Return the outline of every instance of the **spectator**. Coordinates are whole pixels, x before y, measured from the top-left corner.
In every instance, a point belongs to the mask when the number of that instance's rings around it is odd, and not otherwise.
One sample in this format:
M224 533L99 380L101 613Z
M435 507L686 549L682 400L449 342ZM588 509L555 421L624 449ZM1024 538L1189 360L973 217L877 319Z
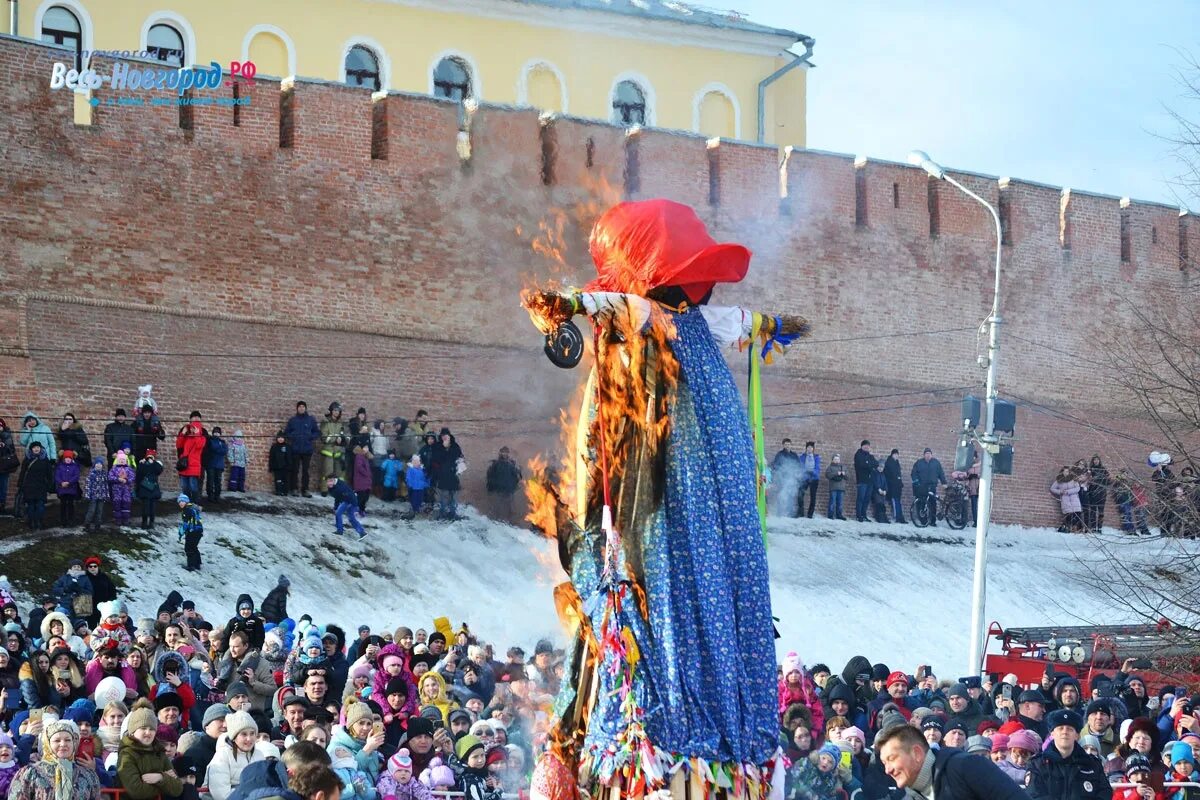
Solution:
M899 459L899 450L894 447L885 462L884 473L887 483L887 500L891 510L893 521L901 524L905 523L903 512L903 492L902 469Z
M229 443L226 457L229 468L228 491L241 493L245 491L245 477L248 460L248 453L242 430L236 429Z
M875 473L873 477L872 502L874 518L877 523L889 523L887 508L887 481L884 471L884 463L877 460Z
M1148 496L1144 487L1138 485L1128 469L1120 469L1111 482L1114 501L1117 505L1122 517L1121 531L1128 534L1152 535L1147 525L1148 515Z
M830 519L845 520L843 507L846 482L846 471L844 466L841 462L840 454L834 454L830 464L826 471L825 476L829 486L829 499L827 509L827 515Z
M806 515L809 519L813 517L821 469L821 463L820 456L815 453L815 442L807 441L804 452L799 456L800 468L800 486L797 501L797 516L804 514L804 498L806 491L808 494L808 505Z
M372 458L371 463L375 488L382 488L383 475L382 466L389 451L389 437L383 432L384 420L378 419L373 422L370 431L370 450Z
M23 416L22 426L21 443L27 452L33 443L39 443L47 460L52 462L57 460L57 452L55 438L49 427L36 415L31 410Z
M60 526L70 526L74 524L75 518L75 503L80 493L80 466L75 460L76 453L68 448L61 451L61 458L55 467L54 481L55 491L59 500Z
M383 489L382 498L385 502L391 503L396 501L400 487L403 482L405 463L398 458L396 450L391 448L387 453L381 466L382 484Z
M84 559L84 565L86 574L92 587L92 597L93 605L96 609L89 619L89 625L94 628L101 620L99 604L116 602L118 597L115 585L111 579L102 569L102 561L100 557L93 555ZM120 603L118 608L124 608L124 604Z
M136 472L128 465L128 459L123 451L118 451L114 457L115 463L108 473L110 498L112 503L114 524L120 527L129 524L134 486L136 481Z
M967 490L970 501L972 525L976 525L978 521L978 499L981 480L981 466L980 457L978 452L973 452L972 460L972 464L968 469L965 476Z
M442 428L439 437L439 442L432 448L430 463L426 464L431 486L437 490L439 518L446 520L457 520L457 495L460 488L460 461L465 466L462 450L448 428Z
M165 432L151 406L145 404L141 409L138 417L133 424L133 453L136 459L140 461L148 449L157 449L157 441L165 441ZM117 442L117 449L121 449L123 442ZM112 463L110 458L108 463Z
M83 427L77 420L73 413L67 412L64 416L57 434L59 444L58 449L60 453L64 450L71 450L85 463L91 463L91 453L89 439Z
M135 438L134 425L127 419L125 409L117 408L114 413L114 420L106 425L103 432L103 436L106 452L106 463L111 464L113 456L123 443L128 442L133 443Z
M909 797L934 798L941 800L1025 800L1025 794L988 759L972 757L961 751L949 748L933 750L918 730L906 725L898 725L883 732L876 740L876 751L887 775L895 781L896 787L910 791Z
M366 506L371 494L374 479L371 461L371 450L361 444L357 444L353 447L352 456L352 487L356 495L358 511L361 515L365 515ZM364 427L363 430L369 430Z
M1050 493L1059 500L1062 517L1062 522L1059 528L1059 532L1079 532L1083 528L1081 515L1082 509L1079 495L1081 490L1080 484L1074 479L1071 469L1064 466L1060 471L1049 489Z
M414 517L422 511L426 492L428 485L428 478L420 456L413 455L405 469L405 482L408 488L411 509L410 513Z
M80 731L74 722L59 719L44 725L40 738L40 760L21 769L13 779L8 792L8 800L100 800L101 785L93 766L77 766L76 755L80 740Z
M218 426L214 426L210 435L207 439L202 456L206 475L207 498L211 502L219 502L228 449L228 445L222 437L223 430Z
M108 473L103 456L95 456L84 487L84 498L87 502L84 523L84 531L99 532L104 516L104 506L110 497L108 482Z
M330 404L325 418L320 424L320 432L322 444L320 455L322 456L321 467L322 474L327 476L332 474L340 477L345 474L345 450L348 440L348 435L342 419L342 409L341 404L335 401ZM322 490L321 497L326 496L328 490Z
M871 453L871 444L869 440L863 439L854 456L854 466L856 486L856 521L865 522L874 482L874 476L877 460Z
M1112 789L1104 774L1103 765L1099 759L1086 753L1079 744L1080 730L1082 721L1076 712L1065 710L1051 712L1047 721L1052 739L1051 745L1033 758L1029 763L1030 779L1028 794L1029 800L1107 800L1112 797Z
M775 513L780 516L799 517L799 486L801 469L800 456L791 449L791 438L784 438L781 443L781 449L776 453L771 462L772 480L774 487Z
M201 423L199 412L193 411L187 424L181 428L176 437L176 448L178 460L176 467L179 474L181 492L194 500L200 496L200 485L203 468L204 454L208 436Z
M940 461L933 457L932 449L926 447L923 452L922 458L914 463L910 475L914 497L918 505L924 510L930 526L935 526L937 518L937 490L939 485L947 485L947 480Z
M289 486L294 477L295 463L305 463L297 460L290 453L290 446L287 442L285 431L279 430L276 434L268 456L268 466L273 478L275 496L284 496L289 494ZM309 497L306 480L303 496ZM307 480L307 467L305 467L305 477ZM312 460L310 452L308 460Z
M272 757L277 757L278 753L271 744L258 742L258 727L251 715L243 710L228 714L225 720L227 731L218 741L213 759L207 769L206 782L213 800L227 800L239 783L243 772L248 765Z
M295 409L295 414L288 420L282 433L285 440L288 456L288 477L285 491L305 497L310 497L309 487L310 483L309 476L315 443L322 437L322 431L316 420L309 412L305 401L297 401ZM277 467L269 467L278 480Z
M160 479L164 467L157 459L157 451L151 447L145 452L143 460L138 463L135 472L135 494L139 500L141 511L141 528L148 531L153 531L156 518L156 506L162 495Z
M490 517L505 522L512 522L513 506L513 497L519 486L523 476L518 465L511 459L508 447L500 447L498 458L492 461L486 473L486 486L488 494Z
M1091 477L1091 489L1090 506L1092 510L1092 519L1084 521L1090 529L1098 531L1102 529L1104 521L1105 508L1111 483L1109 472L1104 466L1100 454L1094 454L1090 461L1089 470Z
M54 467L46 455L41 441L33 438L26 448L26 456L22 463L18 477L18 494L25 506L24 512L29 531L43 529L46 505L46 496L54 489Z
M336 475L332 473L326 476L327 493L334 499L335 504L334 511L336 528L335 533L340 536L344 534L343 517L348 515L351 525L358 534L360 539L365 538L366 533L357 517L358 500L352 488Z
M269 709L270 700L276 689L273 673L270 665L261 655L258 649L252 648L250 638L245 630L235 630L230 633L228 641L228 650L215 667L217 686L226 688L229 695L234 694L230 687L236 682L244 683L248 689L251 708L260 712Z
M203 536L203 525L200 507L193 503L186 493L180 493L177 498L181 519L178 530L179 540L185 544L186 563L184 568L188 571L199 571L201 567L201 557L198 547L200 541Z
M290 592L290 581L286 575L279 575L276 587L269 592L261 604L261 610L264 620L269 623L280 624L283 620L288 618L287 605L287 599Z
M397 416L393 421L394 436L396 443L398 457L403 461L408 462L421 448L424 431L415 424L410 424L408 420Z
M12 435L5 420L0 417L0 515L5 514L7 507L8 490L11 475L20 468L20 459L17 455Z

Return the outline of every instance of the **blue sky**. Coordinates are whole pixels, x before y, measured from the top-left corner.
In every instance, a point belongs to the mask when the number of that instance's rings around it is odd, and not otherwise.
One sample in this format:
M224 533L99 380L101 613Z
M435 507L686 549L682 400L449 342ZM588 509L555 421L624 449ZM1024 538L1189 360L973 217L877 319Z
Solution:
M705 5L736 8L757 22L789 28L816 38L815 68L809 72L808 147L902 161L910 149L921 148L945 166L1119 196L1200 207L1200 197L1173 188L1168 181L1180 172L1170 143L1161 140L1175 129L1163 106L1171 106L1200 120L1200 99L1187 100L1175 72L1185 65L1180 50L1200 56L1200 0L1144 0L1136 5L1105 0L1041 0L981 2L974 0L845 0L829 3L783 0L706 0Z

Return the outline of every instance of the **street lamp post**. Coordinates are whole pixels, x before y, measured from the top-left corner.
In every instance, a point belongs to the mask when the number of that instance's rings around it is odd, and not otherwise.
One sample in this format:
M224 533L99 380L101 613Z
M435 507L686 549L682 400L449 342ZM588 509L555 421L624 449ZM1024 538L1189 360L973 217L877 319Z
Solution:
M1001 320L999 313L1002 235L1001 222L997 211L992 205L947 174L944 168L932 160L923 151L912 151L908 157L909 162L924 169L931 177L948 182L985 207L990 213L995 223L996 243L993 302L989 316L984 322L989 328L985 398L985 433L978 437L983 451L978 502L970 635L969 668L967 675L975 676L981 673L985 639L984 622L987 556L987 536L990 523L993 489L993 467L994 455L999 449L994 427L999 347L998 337Z

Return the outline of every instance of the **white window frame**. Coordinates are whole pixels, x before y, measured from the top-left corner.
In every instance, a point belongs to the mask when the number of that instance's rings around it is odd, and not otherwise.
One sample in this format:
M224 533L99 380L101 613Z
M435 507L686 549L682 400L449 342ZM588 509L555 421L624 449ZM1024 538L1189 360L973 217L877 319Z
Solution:
M736 95L727 85L719 82L710 82L699 89L693 98L693 123L692 128L693 132L700 133L701 111L704 98L709 94L713 93L722 95L731 103L734 114L734 139L742 140L741 113L740 104Z
M546 59L534 58L526 62L521 68L516 88L517 106L529 106L528 94L529 90L529 79L531 74L535 69L542 68L549 70L557 79L560 90L560 104L559 113L565 114L569 113L569 94L564 73L556 65Z
M194 30L186 18L176 12L169 10L162 10L150 14L142 24L139 49L145 51L147 48L149 31L154 25L161 24L168 25L176 29L182 37L185 49L185 63L180 66L187 68L197 63L197 48ZM228 69L228 65L223 65L223 69Z

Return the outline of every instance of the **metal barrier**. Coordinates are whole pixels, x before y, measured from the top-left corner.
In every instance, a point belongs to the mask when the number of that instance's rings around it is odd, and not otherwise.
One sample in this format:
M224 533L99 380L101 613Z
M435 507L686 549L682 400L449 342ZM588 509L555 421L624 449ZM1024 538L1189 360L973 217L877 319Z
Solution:
M1200 782L1190 781L1188 782L1164 782L1161 786L1165 789L1190 788L1200 788ZM1111 784L1112 788L1117 789L1136 788L1138 784L1124 782Z

